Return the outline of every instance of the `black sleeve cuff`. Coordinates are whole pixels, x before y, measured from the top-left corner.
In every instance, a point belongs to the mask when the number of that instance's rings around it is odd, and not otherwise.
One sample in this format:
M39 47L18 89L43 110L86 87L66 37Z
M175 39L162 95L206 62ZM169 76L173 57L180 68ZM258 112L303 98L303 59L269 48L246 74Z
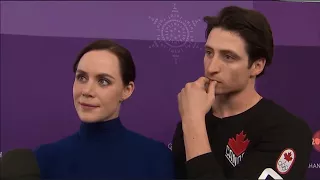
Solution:
M217 163L213 153L211 152L196 157L186 162L186 166L187 170L188 178L192 179L205 178L218 178L223 179L224 177L223 173L220 166Z

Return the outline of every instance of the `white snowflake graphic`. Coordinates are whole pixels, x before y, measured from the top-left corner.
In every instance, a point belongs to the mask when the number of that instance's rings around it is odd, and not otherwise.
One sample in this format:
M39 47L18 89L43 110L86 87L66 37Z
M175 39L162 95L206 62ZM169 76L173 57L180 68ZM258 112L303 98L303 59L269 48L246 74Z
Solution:
M197 23L201 21L200 19L190 21L184 20L180 15L175 3L173 3L173 8L170 15L167 18L163 19L156 18L149 16L149 19L156 25L156 29L158 32L157 38L149 48L159 48L159 47L167 49L171 52L172 56L175 61L175 64L177 64L180 56L179 56L185 49L190 48L196 49L195 48L201 49L198 44L194 42L194 37L192 36L194 28L196 27Z

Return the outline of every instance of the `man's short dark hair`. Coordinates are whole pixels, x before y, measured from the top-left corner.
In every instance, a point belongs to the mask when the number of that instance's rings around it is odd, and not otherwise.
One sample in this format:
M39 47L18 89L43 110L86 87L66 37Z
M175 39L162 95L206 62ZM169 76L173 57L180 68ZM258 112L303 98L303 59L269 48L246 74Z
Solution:
M257 11L243 8L235 6L229 6L224 8L219 12L218 16L207 16L203 18L207 25L205 37L207 39L212 29L220 27L222 29L238 33L242 37L246 43L246 50L249 57L249 68L257 60L261 58L265 58L266 62L266 66L270 65L272 62L274 48L272 31L269 23L265 16L261 13ZM261 76L265 72L263 70L257 77Z

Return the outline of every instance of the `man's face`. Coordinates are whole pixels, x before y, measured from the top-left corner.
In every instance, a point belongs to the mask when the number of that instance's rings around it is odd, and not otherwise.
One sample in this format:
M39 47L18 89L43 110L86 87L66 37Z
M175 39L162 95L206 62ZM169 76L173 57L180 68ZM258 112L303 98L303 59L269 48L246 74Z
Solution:
M216 90L216 95L228 94L241 91L248 85L250 78L253 74L253 69L248 67L248 55L245 48L245 41L237 33L230 31L225 30L221 28L214 28L210 33L206 42L205 47L204 67L205 71L205 76L212 80L217 81Z

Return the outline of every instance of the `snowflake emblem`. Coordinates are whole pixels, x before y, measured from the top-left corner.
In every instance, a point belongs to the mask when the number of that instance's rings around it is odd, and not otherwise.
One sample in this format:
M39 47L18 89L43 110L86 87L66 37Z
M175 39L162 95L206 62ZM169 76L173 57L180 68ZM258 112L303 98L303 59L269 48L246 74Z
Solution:
M171 13L167 18L163 19L156 18L149 16L149 19L156 25L156 29L158 32L157 38L149 48L159 48L159 47L167 49L170 51L175 62L177 65L180 55L186 48L201 49L198 44L194 42L194 37L192 36L194 28L196 27L197 23L201 21L200 19L190 21L184 20L180 15L175 3L173 3L173 7Z

